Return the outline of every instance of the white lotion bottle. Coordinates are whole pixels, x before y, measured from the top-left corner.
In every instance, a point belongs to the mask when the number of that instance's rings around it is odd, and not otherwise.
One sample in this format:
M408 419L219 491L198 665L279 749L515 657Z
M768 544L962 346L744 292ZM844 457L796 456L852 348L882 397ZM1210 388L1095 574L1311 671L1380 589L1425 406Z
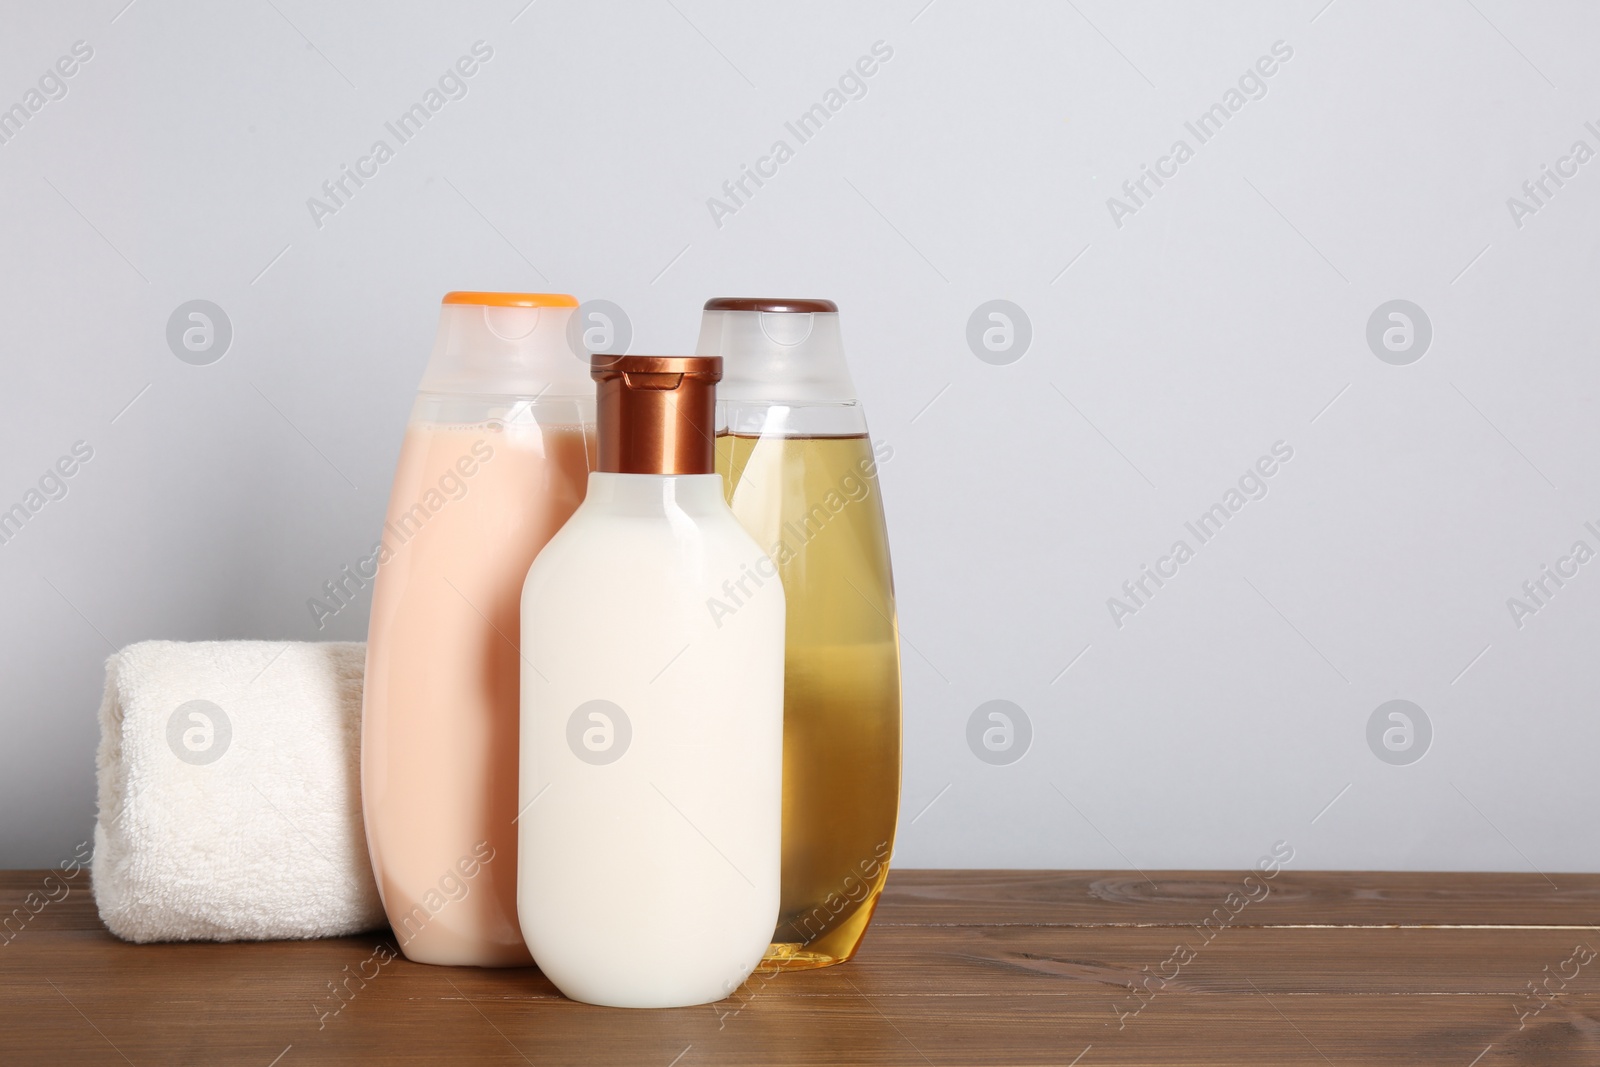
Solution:
M596 356L599 467L590 474L585 501L533 561L523 590L518 915L527 946L545 975L572 1000L617 1007L675 1007L713 1002L733 994L763 958L779 913L785 600L776 567L728 509L714 464L715 391L722 360L712 357Z

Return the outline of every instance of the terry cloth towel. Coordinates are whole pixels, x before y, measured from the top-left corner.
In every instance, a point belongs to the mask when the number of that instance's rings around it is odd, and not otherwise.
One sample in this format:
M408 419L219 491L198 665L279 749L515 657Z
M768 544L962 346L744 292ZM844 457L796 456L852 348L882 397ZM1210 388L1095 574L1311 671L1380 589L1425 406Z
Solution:
M98 755L98 814L91 874L100 917L113 934L130 941L299 939L347 935L383 926L384 916L368 858L361 811L359 777L360 724L365 645L358 643L148 641L128 646L108 659Z

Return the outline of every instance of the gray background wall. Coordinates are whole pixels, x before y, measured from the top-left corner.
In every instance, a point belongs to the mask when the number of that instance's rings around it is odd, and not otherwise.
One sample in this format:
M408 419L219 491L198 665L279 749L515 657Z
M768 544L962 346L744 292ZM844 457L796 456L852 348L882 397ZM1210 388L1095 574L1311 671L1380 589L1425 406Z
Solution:
M1600 523L1593 310L1600 269L1600 161L1588 161L1536 205L1520 189L1582 141L1600 151L1600 16L1586 4L1473 0L1188 4L901 2L758 6L695 0L602 4L514 0L436 5L100 1L0 8L0 106L10 107L81 40L94 54L0 151L1 508L15 503L80 439L94 456L0 553L0 866L46 865L65 859L93 822L94 715L109 648L147 638L361 638L366 603L316 630L305 600L372 543L441 294L451 288L551 289L617 302L632 318L635 351L687 351L707 296L768 293L834 297L876 435L895 447L884 473L905 642L906 750L899 862L919 866L1237 867L1288 840L1298 867L1600 870L1594 810L1600 563L1587 564L1519 627L1506 602ZM336 214L314 222L307 204L480 40L494 55ZM200 367L178 360L165 339L173 309L197 297L221 306L234 333L224 358ZM1005 365L981 361L967 343L969 317L993 298L1015 302L1031 325L1031 344ZM1003 766L980 761L966 740L975 708L1011 700L1032 724L1026 756ZM807 144L784 130L879 40L894 54ZM1208 544L1184 530L1280 440L1294 453ZM1106 601L1183 537L1196 554L1119 628ZM1187 128L1280 41L1293 52L1203 145ZM795 156L719 226L706 202L782 138ZM1411 700L1432 728L1385 762L1367 731L1377 707ZM1398 354L1368 343L1369 318L1397 298L1415 303L1432 329ZM1181 138L1194 153L1130 215L1106 203Z

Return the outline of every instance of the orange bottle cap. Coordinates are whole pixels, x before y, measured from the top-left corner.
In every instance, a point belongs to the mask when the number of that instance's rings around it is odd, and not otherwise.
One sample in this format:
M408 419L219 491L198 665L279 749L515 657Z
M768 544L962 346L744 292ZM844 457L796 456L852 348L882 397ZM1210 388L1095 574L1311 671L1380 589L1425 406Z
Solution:
M538 308L549 307L576 308L580 303L572 295L547 293L521 293L478 291L450 291L443 297L442 304L460 304L496 307Z

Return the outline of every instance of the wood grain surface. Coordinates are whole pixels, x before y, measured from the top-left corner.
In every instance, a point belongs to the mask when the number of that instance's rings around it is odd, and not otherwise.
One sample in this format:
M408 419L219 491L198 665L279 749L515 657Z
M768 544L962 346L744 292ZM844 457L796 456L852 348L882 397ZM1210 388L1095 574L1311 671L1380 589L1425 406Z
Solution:
M895 871L864 949L852 964L817 971L755 976L732 998L713 1006L661 1011L601 1009L564 1000L538 971L439 968L381 959L394 950L389 932L313 942L129 945L112 938L98 921L86 872L42 906L47 871L0 871L0 917L14 916L0 938L0 1064L246 1064L262 1067L363 1063L425 1064L862 1065L1255 1065L1438 1064L1477 1067L1600 1064L1600 875L1283 872L1241 905L1244 872Z

